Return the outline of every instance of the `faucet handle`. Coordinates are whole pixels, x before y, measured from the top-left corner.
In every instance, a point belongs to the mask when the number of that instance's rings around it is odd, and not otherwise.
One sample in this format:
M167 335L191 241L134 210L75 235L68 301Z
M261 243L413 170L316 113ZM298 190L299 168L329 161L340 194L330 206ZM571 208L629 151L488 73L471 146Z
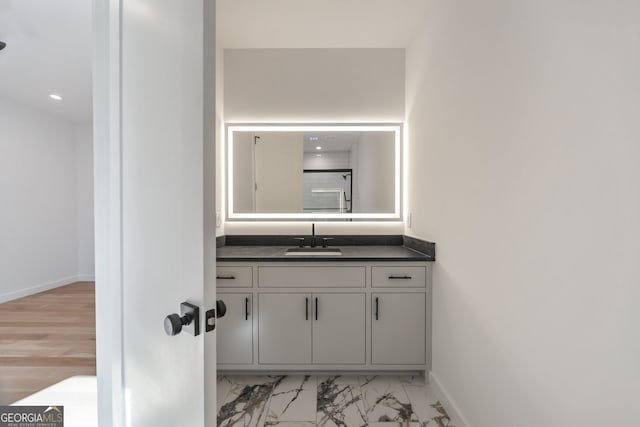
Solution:
M294 237L293 239L298 241L298 247L302 248L304 247L304 243L305 239L304 237Z
M335 239L332 237L323 237L322 240L322 247L325 248L327 247L327 241Z

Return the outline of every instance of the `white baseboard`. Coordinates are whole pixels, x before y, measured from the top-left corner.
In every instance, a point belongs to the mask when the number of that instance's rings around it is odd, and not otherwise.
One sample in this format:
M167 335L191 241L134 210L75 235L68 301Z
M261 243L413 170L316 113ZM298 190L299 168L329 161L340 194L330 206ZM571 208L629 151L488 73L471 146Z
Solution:
M81 274L77 276L76 277L76 281L85 281L94 282L95 280L95 275L91 274Z
M471 425L462 414L451 395L447 391L434 373L430 372L429 374L431 387L436 396L446 409L454 427L471 427Z
M26 288L0 295L0 303L11 301L20 298L38 293L48 290L80 281L92 281L94 276L86 275L81 275L79 276L72 276Z

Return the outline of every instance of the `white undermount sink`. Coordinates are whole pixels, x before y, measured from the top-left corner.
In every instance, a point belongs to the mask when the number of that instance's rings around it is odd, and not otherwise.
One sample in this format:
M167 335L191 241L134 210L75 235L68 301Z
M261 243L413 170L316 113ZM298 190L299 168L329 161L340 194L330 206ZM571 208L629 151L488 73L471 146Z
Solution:
M338 248L322 248L324 247L316 248L301 248L290 248L285 251L285 256L342 256L342 251Z

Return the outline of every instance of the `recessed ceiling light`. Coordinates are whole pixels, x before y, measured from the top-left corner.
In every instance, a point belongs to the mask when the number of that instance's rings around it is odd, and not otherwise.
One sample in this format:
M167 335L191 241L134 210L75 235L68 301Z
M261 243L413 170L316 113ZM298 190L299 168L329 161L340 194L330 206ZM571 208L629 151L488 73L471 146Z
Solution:
M59 101L63 99L60 95L56 94L50 94L49 97L54 100Z
M323 148L320 146L316 146L316 150L320 150Z

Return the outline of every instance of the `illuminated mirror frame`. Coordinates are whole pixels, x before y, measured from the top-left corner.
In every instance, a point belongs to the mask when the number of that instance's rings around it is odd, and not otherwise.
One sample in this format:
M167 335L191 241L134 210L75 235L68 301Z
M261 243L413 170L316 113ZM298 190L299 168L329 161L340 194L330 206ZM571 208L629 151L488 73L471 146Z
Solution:
M262 220L268 221L281 220L346 220L350 219L373 220L386 220L401 221L401 179L402 173L401 169L402 161L401 157L402 139L402 124L293 124L226 124L226 145L227 153L226 172L227 221ZM346 131L355 131L394 132L394 174L395 178L394 193L394 213L242 213L234 212L233 206L233 150L234 132L258 132L260 131L295 132Z

